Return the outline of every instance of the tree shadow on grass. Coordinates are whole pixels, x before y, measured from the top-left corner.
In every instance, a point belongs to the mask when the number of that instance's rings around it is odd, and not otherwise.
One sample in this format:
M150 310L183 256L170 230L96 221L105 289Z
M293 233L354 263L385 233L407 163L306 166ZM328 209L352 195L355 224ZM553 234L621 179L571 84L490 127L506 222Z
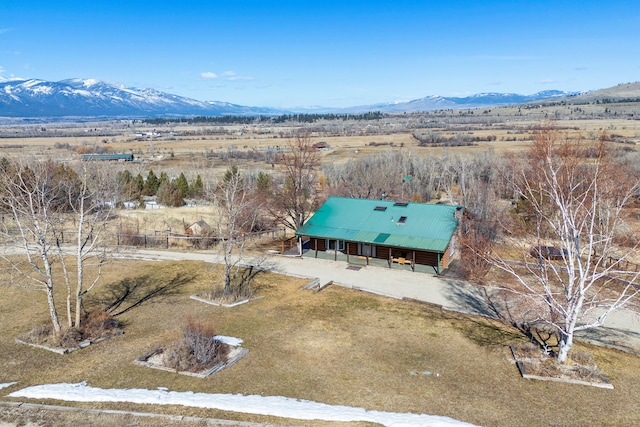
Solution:
M489 296L484 287L472 285L467 283L454 280L445 280L444 281L447 285L446 296L449 302L445 309L462 313L498 319L501 317L501 307Z
M576 334L576 338L598 345L602 345L607 347L612 348L640 356L640 333L633 331L609 327L602 327L581 331Z
M251 259L249 263L242 264L237 271L233 279L234 286L240 288L250 288L251 293L267 289L268 289L272 286L267 283L256 283L256 279L260 276L270 273L277 273L274 263L267 261L263 258L257 258L255 259Z
M534 311L526 309L526 305L519 301L515 294L506 289L494 289L453 281L448 281L449 286L448 297L451 303L451 307L444 307L449 310L470 315L467 319L476 325L472 328L465 328L465 334L471 339L479 344L488 345L505 345L524 338L539 345L543 348L550 348L556 334L547 332Z
M104 310L113 316L118 316L123 314L146 303L163 301L172 296L179 295L183 286L191 282L195 277L195 275L180 273L176 273L173 277L169 277L165 279L160 279L156 276L145 275L132 278L126 278L114 283L104 286L105 292L103 296L99 297L97 302L103 306Z

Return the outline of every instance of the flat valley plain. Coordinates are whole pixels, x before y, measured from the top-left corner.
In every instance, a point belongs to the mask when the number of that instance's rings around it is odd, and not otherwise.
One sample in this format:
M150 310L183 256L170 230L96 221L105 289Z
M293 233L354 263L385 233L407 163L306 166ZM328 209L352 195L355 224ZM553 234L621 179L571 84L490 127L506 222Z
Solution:
M131 153L145 164L140 169L170 169L187 165L198 170L207 170L221 163L211 160L231 151L251 151L264 152L286 147L296 132L304 132L310 136L312 143L327 142L330 149L321 152L323 162L344 162L350 159L391 150L402 150L417 156L432 156L447 153L474 153L490 151L496 154L523 150L529 146L534 128L548 123L589 140L595 140L603 133L629 151L636 151L635 145L640 143L640 103L615 103L613 104L565 105L541 107L502 107L486 109L458 110L390 115L377 120L321 119L313 123L288 122L273 124L263 121L246 124L192 123L187 122L149 123L138 120L119 120L75 122L71 121L29 124L14 121L0 121L0 156L43 156L64 160L75 160L80 146L101 147L119 153ZM465 138L472 141L462 145L439 143L422 146L413 134L436 134L444 138ZM272 164L247 161L244 166L268 168ZM224 159L224 166L233 162Z

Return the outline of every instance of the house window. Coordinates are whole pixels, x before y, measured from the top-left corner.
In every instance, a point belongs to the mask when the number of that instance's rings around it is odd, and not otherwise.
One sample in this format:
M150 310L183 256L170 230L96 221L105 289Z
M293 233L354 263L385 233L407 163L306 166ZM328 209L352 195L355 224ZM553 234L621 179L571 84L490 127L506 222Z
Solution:
M345 249L345 241L343 240L331 240L329 239L328 238L326 248L327 246L327 250L333 251L337 250L340 251L344 251Z

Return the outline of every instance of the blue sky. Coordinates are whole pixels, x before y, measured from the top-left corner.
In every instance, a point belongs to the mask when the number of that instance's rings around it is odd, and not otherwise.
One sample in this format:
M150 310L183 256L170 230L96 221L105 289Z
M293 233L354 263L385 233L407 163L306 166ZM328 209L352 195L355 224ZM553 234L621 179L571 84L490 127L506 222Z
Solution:
M635 1L500 1L496 0L460 1L243 1L83 1L67 0L63 2L3 0L0 4L0 77L35 78L55 81L70 78L93 78L126 86L151 88L201 100L225 101L243 105L285 107L317 105L339 107L414 99L430 95L461 96L482 92L512 92L528 94L550 89L573 91L592 90L640 80L640 5Z

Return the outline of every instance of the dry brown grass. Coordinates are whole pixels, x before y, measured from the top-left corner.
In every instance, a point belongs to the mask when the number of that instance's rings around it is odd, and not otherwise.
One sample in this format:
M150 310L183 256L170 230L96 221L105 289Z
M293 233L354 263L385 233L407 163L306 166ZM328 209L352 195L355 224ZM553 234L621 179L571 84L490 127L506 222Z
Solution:
M305 280L264 273L257 278L256 294L264 298L230 309L215 307L188 299L190 294L204 291L213 283L221 283L221 270L199 262L145 262L119 261L111 266L99 291L90 298L90 306L104 303L113 298L111 291L126 283L142 293L166 285L166 292L118 316L125 328L125 335L64 356L14 343L14 338L47 318L42 296L2 284L0 304L3 328L0 332L0 382L19 381L15 388L44 383L87 381L90 385L107 388L167 388L178 391L278 395L385 411L426 413L444 415L481 425L503 426L590 425L632 425L640 423L637 401L640 396L640 359L623 353L592 347L588 350L617 389L611 391L579 386L522 381L506 346L522 339L516 332L487 320L448 313L422 304L398 301L334 286L317 293L300 290ZM152 348L173 342L187 317L214 323L219 334L240 337L251 352L235 365L203 380L134 365L132 361ZM75 406L133 410L300 425L295 421L201 409L177 407L149 407L131 404L62 404ZM435 375L413 374L429 371Z
M287 145L287 138L276 137L275 131L293 132L296 128L274 127L274 133L268 134L261 133L261 129L242 126L225 126L229 134L200 136L192 135L140 140L135 137L136 132L146 132L154 129L167 134L173 131L195 132L220 126L202 125L176 125L164 126L137 124L135 128L120 128L116 136L103 137L81 132L82 124L75 131L78 136L18 138L1 138L0 143L5 156L43 155L55 158L69 158L73 156L72 152L63 148L55 148L56 143L75 147L85 144L101 146L106 138L114 151L126 153L141 153L148 166L158 170L175 168L184 170L188 168L197 169L205 165L221 174L227 166L225 161L204 161L204 151L226 150L232 146L239 150L258 149ZM460 132L473 137L496 137L495 141L478 143L472 146L450 147L418 147L418 142L411 134L412 129L422 129L413 122L411 130L378 135L326 136L312 135L313 142L327 141L332 149L322 153L323 162L342 162L352 158L387 150L411 150L418 155L437 155L444 151L451 153L475 153L490 150L496 153L525 150L529 145L531 136L530 128L534 127L547 118L555 117L556 111L560 113L559 117L563 118L571 106L560 106L534 110L522 110L523 115L516 121L501 122L518 113L518 107L492 108L489 114L482 114L482 110L477 110L469 119L469 125L456 113L436 120L444 127L428 129L434 132L441 132L448 137ZM583 136L590 136L605 131L640 142L640 123L634 120L608 119L583 119L557 120L557 126L574 129ZM600 112L606 108L615 109L616 105L602 106L580 106L585 110L592 109L594 113ZM106 124L96 123L86 127L109 128ZM494 121L494 126L483 126L483 119ZM393 143L393 147L386 145L370 146L372 142L379 144ZM232 134L234 130L242 130L242 135ZM267 164L254 164L253 166L267 168Z

